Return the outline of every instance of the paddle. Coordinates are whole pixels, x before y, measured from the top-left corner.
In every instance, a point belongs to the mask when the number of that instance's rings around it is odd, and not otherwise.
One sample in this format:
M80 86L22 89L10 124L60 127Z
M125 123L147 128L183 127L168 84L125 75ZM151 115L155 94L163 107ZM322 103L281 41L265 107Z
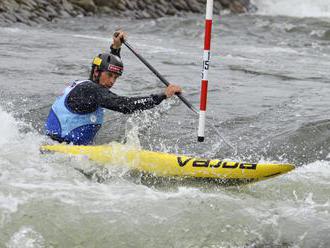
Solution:
M150 69L166 86L169 86L170 84L154 67L139 54L137 53L135 49L133 49L131 45L125 40L122 40L123 44L130 50L132 51L134 55L136 55L138 59ZM198 114L198 112L194 106L180 93L175 94L177 95L182 102L196 114Z

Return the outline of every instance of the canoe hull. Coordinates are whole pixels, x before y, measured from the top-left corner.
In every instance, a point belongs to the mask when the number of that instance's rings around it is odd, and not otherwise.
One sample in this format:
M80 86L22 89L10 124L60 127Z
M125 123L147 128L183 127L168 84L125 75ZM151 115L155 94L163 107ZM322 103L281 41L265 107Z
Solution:
M249 163L230 161L224 161L217 159L212 159L197 158L181 155L170 154L166 153L141 150L120 144L110 144L112 145L92 146L51 145L46 145L41 147L41 151L49 151L75 155L85 156L94 161L108 166L113 165L122 166L159 177L179 177L194 178L215 179L248 182L263 180L286 173L294 169L294 165L290 164L277 164Z

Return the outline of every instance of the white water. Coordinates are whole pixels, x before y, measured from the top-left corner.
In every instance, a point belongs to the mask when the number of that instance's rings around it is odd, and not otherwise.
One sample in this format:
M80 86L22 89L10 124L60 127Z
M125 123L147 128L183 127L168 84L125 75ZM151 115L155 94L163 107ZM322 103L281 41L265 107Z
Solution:
M12 116L5 112L0 109L0 128L1 132L0 139L0 147L6 144L9 140L16 139L17 139L18 135L17 124L15 120Z
M219 80L211 79L210 106L215 115L232 121L224 129L231 140L239 140L241 147L249 148L252 141L267 137L275 147L264 156L276 159L276 153L291 162L298 161L302 166L288 174L262 182L239 188L206 188L167 185L157 188L146 186L132 177L124 177L122 171L110 170L109 180L101 183L89 179L73 168L78 167L90 168L94 164L80 157L72 158L58 154L41 156L38 148L44 138L38 133L25 130L30 120L42 124L55 93L61 90L65 81L84 72L80 65L90 61L81 59L83 50L90 58L104 45L88 39L76 40L71 31L37 29L0 35L4 41L1 49L2 59L8 67L5 73L0 74L1 89L6 89L4 103L14 101L15 116L0 109L0 247L195 247L330 247L329 233L330 229L330 167L328 147L328 123L325 119L329 117L328 82L328 45L326 37L322 40L310 36L311 30L323 30L323 26L310 27L308 22L302 23L304 31L285 32L269 32L269 27L276 31L282 24L282 19L245 15L239 17L236 27L236 16L226 16L227 31L221 35L221 42L214 42L213 75L219 75ZM189 91L196 91L191 82L199 86L199 73L193 74L195 66L190 64L196 52L196 41L181 35L190 30L195 32L196 20L195 16L191 22L184 21L178 26L178 19L161 20L158 25L160 29L148 34L152 28L146 22L134 21L142 27L136 28L135 23L127 21L126 26L131 28L132 37L144 38L136 45L147 44L172 32L179 40L153 42L153 48L175 49L186 44L184 51L181 55L159 53L155 55L144 46L143 52L170 78L190 82L184 86ZM182 153L202 153L200 149L190 140L195 139L194 125L180 117L189 115L185 107L174 102L167 105L166 111L152 115L146 122L147 115L130 119L123 131L129 143L137 144L137 132L145 134L143 148L156 148L165 151L184 149ZM124 80L118 85L122 92L148 92L154 89L148 85L155 85L153 74L142 73L141 66L134 58L128 59L129 53L124 52L128 64ZM89 34L98 24L85 25L82 19L78 19L80 25L73 32L82 35ZM104 136L109 136L122 130L116 126L127 121L120 115L121 120L111 119L112 133L103 127ZM11 70L17 64L17 57L30 63L29 71ZM211 140L212 148L208 145L209 152L203 153L207 158L213 156L223 148ZM20 81L24 87L12 88L12 96L8 91L17 75L24 77ZM297 149L277 150L276 141ZM29 99L33 98L34 102L22 106L22 96ZM95 33L95 38L108 35L104 31ZM275 140L282 133L292 138ZM40 66L46 62L52 65L41 71ZM44 114L36 115L40 108L46 106ZM292 75L291 80L283 80L281 75ZM237 68L247 69L253 73L240 72ZM314 42L320 46L320 50L313 49ZM169 55L173 57L171 64L167 63ZM301 129L295 130L302 123L306 126ZM319 57L318 50L326 54ZM137 131L135 125L143 127ZM192 100L196 95L188 95ZM86 26L86 32L80 29ZM141 78L142 84L136 84ZM316 156L322 152L325 156ZM109 20L102 20L102 25ZM31 80L25 79L28 74Z
M271 15L275 16L280 15L286 16L301 17L330 17L330 0L254 0L252 1L258 8L258 14L265 15Z
M322 247L322 242L328 244L329 216L330 197L325 195L329 188L329 161L317 161L297 169L291 173L268 181L243 188L239 190L233 189L214 190L204 192L196 188L180 187L172 192L160 191L120 179L102 184L87 180L84 176L80 176L73 168L85 162L88 167L88 161L80 160L70 160L52 156L48 160L39 155L38 149L43 137L35 133L23 133L18 131L23 124L4 111L0 110L0 135L1 139L0 166L1 172L0 181L0 241L5 242L5 247L11 248L22 247L47 247L54 242L60 245L76 245L81 242L88 246L94 244L99 247L104 247L105 243L113 242L127 247L134 242L137 247L152 247L164 245L174 232L177 241L173 241L173 247L181 247L185 244L200 246L217 244L223 246L232 245L232 240L236 240L236 247L250 242L263 245L269 242L280 245L287 242L294 247L308 247L316 243L316 247ZM154 237L159 237L159 230L153 229L154 224L161 229L161 237L155 241ZM6 230L7 236L1 237L2 230ZM80 237L81 232L86 234L87 238ZM132 237L127 236L126 232L133 232ZM209 231L220 228L218 232ZM199 223L203 223L203 227L198 227ZM312 226L318 226L317 232ZM50 223L56 223L56 228ZM90 223L82 226L81 223ZM119 239L124 235L125 239ZM73 233L68 235L63 233Z

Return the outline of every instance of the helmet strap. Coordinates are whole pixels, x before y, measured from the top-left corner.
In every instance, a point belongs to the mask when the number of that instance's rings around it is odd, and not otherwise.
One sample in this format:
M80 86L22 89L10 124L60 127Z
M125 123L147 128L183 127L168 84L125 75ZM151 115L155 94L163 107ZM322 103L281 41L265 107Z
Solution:
M90 79L91 80L96 83L99 84L99 82L101 74L102 71L98 69L95 65L94 67L93 65ZM95 77L95 72L98 72L98 75L96 76Z
M100 72L96 78L95 78L94 82L98 84L99 84L100 77L101 75L101 71L98 72Z

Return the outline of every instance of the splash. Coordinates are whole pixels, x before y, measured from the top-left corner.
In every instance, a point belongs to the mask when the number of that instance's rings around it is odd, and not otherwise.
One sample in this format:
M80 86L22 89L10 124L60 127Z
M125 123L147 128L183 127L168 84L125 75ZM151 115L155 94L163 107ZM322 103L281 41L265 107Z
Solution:
M16 160L16 167L19 164L24 164L27 160L27 158L35 159L35 156L39 154L39 147L44 137L39 134L28 124L14 118L12 114L7 112L0 108L0 161L2 165L0 163L0 169L6 169L1 167L6 163L11 163Z
M278 15L298 17L326 17L330 18L330 1L326 0L307 0L303 1L299 0L275 0L277 1L269 0L254 0L252 1L258 8L257 14L277 16Z
M17 122L11 115L6 112L4 112L0 107L0 147L4 145L12 140L18 139L19 134Z
M13 235L8 243L7 242L7 247L12 248L26 247L27 248L39 248L46 247L44 239L40 233L36 232L33 228L28 226L24 226L17 232Z

